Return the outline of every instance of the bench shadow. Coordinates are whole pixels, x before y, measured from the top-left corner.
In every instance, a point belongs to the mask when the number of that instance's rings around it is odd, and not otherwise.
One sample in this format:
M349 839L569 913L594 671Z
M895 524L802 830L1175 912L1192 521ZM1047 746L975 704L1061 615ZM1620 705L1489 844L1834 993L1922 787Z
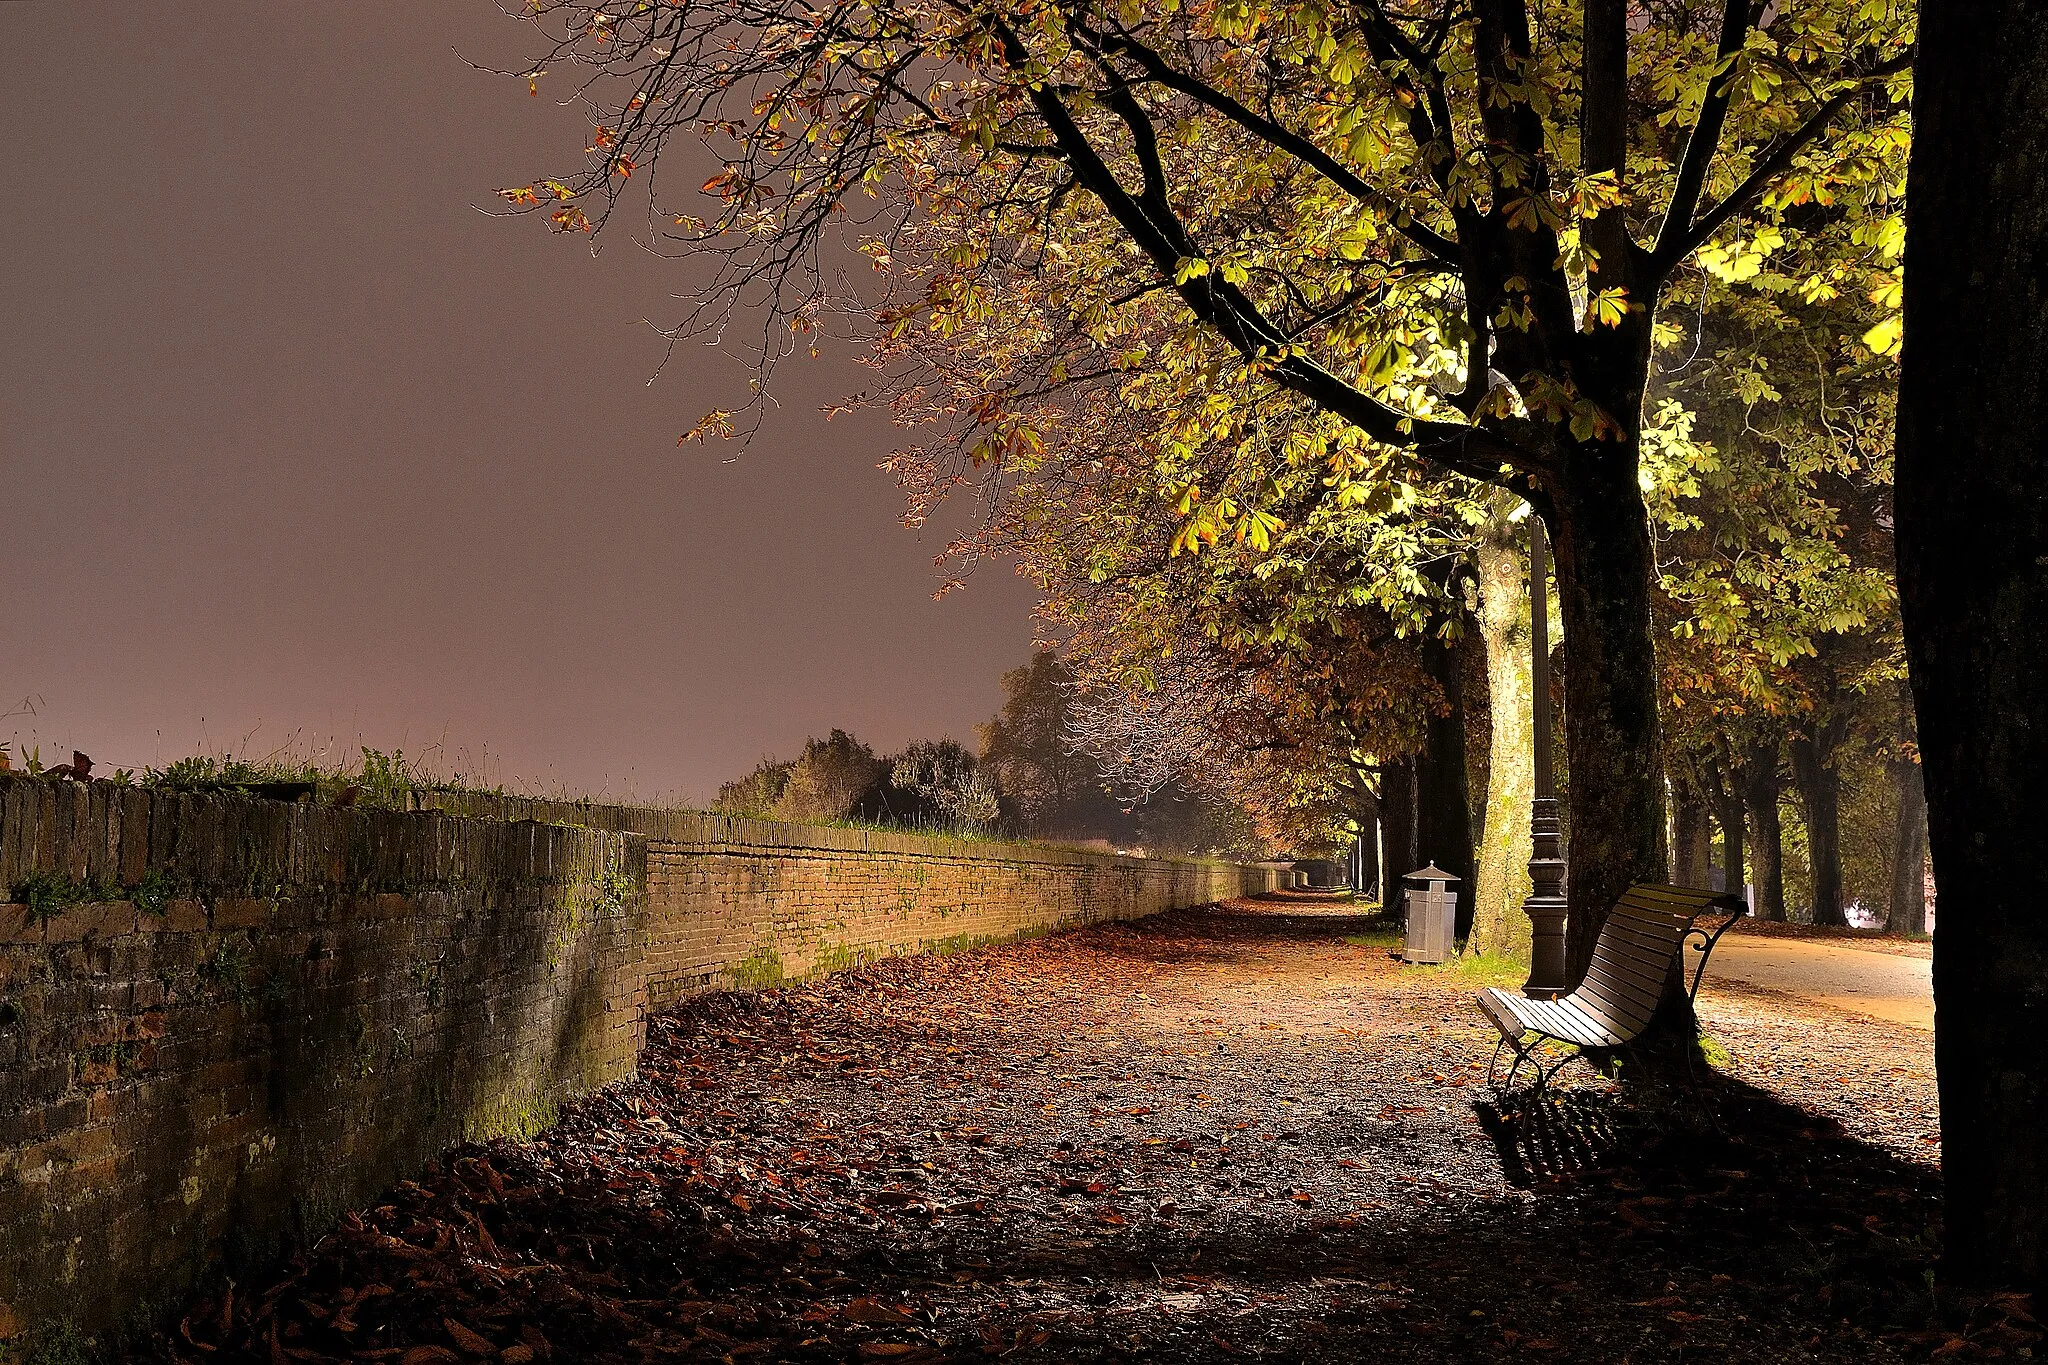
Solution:
M1568 1089L1532 1102L1476 1100L1473 1105L1482 1129L1495 1147L1505 1179L1514 1187L1526 1189L1614 1164L1643 1135L1644 1120L1616 1090Z

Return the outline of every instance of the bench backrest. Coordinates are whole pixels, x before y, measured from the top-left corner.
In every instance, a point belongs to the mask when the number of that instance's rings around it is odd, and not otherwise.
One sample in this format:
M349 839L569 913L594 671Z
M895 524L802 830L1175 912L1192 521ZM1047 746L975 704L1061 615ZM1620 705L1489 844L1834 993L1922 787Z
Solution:
M1630 888L1615 906L1598 937L1588 974L1569 999L1620 1037L1631 1039L1648 1024L1662 995L1666 979L1686 933L1700 913L1729 899L1720 893L1656 884L1639 884Z

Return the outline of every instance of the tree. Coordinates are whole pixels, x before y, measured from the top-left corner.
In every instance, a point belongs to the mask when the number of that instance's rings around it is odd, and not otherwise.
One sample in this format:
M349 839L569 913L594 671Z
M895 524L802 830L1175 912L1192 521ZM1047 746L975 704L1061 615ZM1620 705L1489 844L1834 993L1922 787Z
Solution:
M1210 428L1247 432L1277 405L1305 404L1373 443L1514 491L1538 506L1553 534L1565 631L1574 959L1583 967L1608 906L1630 881L1662 873L1663 819L1648 521L1637 479L1643 404L1666 283L1702 247L1740 256L1759 216L1780 241L1803 235L1785 210L1817 199L1855 203L1870 175L1872 143L1901 133L1905 27L1886 3L1640 4L1630 0L1258 6L1067 0L1021 8L972 0L690 0L614 13L565 0L534 0L527 13L548 39L526 80L582 63L581 95L602 107L583 173L505 191L567 230L598 227L639 170L651 185L664 146L692 132L712 143L725 168L702 185L719 202L706 218L656 200L655 228L716 261L679 333L719 328L749 299L803 331L817 323L831 273L821 245L864 193L882 206L860 218L871 256L916 285L889 325L949 327L980 310L989 264L1031 252L1067 319L1073 363L1038 379L1136 375L1137 401L1217 400L1196 419ZM1191 479L1183 505L1194 538L1265 526L1270 509ZM995 386L972 406L968 448L989 459L1041 439ZM1331 461L1339 485L1356 443L1308 440L1293 458ZM697 430L729 433L733 415L718 411ZM770 323L766 356L794 345Z
M1778 811L1787 759L1806 837L1805 889L1814 923L1846 923L1840 773L1853 745L1873 744L1897 724L1897 682L1903 675L1890 538L1894 361L1886 352L1900 235L1888 229L1872 238L1874 270L1855 288L1816 290L1790 260L1750 262L1754 293L1729 289L1726 262L1716 262L1688 284L1700 298L1689 355L1663 379L1649 443L1661 567L1659 615L1670 635L1663 654L1677 818L1693 791L1722 810L1722 826L1741 835L1736 811L1725 809L1735 767L1755 837L1749 841L1761 914L1781 919L1785 912L1785 861ZM1729 870L1730 887L1744 880L1739 858Z
M1015 803L1020 820L1033 833L1074 837L1105 823L1110 812L1098 769L1091 756L1076 751L1069 735L1073 676L1055 652L1036 652L1028 664L1003 674L1004 703L998 714L980 728L982 768L992 775L1001 792Z
M735 781L721 784L712 808L722 813L760 819L774 819L777 806L789 782L792 764L764 758L750 774Z
M1945 1206L1945 1271L1961 1282L2048 1288L2048 1058L2039 1044L2048 1023L2048 847L2042 838L2041 773L2048 768L2048 469L2048 156L2048 10L2007 1L1923 6L1916 76L1920 92L1911 167L1897 450L1897 544L1902 616L1917 713L1933 865L1943 893L1934 965Z
M1474 551L1478 626L1485 648L1489 712L1488 779L1472 897L1472 928L1467 950L1486 955L1527 957L1531 925L1522 908L1532 888L1527 868L1531 855L1530 811L1535 790L1531 618L1526 551L1515 533L1516 517L1525 505L1502 490L1487 498L1487 518L1478 529Z
M1746 844L1756 892L1755 913L1762 919L1781 922L1787 919L1780 800L1783 790L1781 741L1775 727L1763 728L1743 749L1741 774L1744 808L1748 824Z
M776 818L794 822L828 822L861 816L876 818L876 796L888 770L868 746L837 727L824 739L809 739L790 769L787 783L775 806Z
M917 800L925 809L915 814L954 829L988 830L1000 817L1000 793L986 775L978 771L975 756L953 740L914 742L891 761L889 786ZM909 812L896 811L895 818L901 821Z
M1919 934L1927 933L1925 888L1926 836L1926 799L1913 728L1910 694L1897 710L1897 730L1884 754L1886 770L1893 783L1894 845L1885 927L1892 932Z

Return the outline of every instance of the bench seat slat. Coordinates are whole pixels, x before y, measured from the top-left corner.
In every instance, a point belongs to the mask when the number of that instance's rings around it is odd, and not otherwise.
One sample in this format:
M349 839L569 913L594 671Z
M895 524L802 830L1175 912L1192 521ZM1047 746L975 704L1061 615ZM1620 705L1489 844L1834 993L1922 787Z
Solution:
M1617 945L1632 945L1649 948L1659 944L1675 942L1683 935L1685 921L1678 917L1661 917L1654 920L1631 918L1611 921L1603 930L1602 939Z
M1584 1045L1606 1046L1619 1042L1620 1038L1606 1022L1590 1014L1575 1001L1568 997L1552 1003L1554 1016L1561 1026L1556 1036Z
M1640 1030L1640 1025L1631 1019L1617 1016L1616 1012L1594 997L1575 993L1573 999L1576 1006L1593 1021L1606 1031L1616 1042L1624 1041Z
M1597 1010L1615 1031L1631 1036L1640 1030L1654 1012L1654 1007L1614 999L1597 990L1587 990L1583 985L1574 998L1580 1000L1590 1009Z
M1724 894L1705 889L1679 887L1667 884L1638 883L1627 890L1621 898L1622 903L1664 903L1683 904L1688 906L1709 904L1726 898Z
M1530 1030L1581 1046L1609 1046L1624 1041L1611 1024L1569 1000L1543 1001L1516 996L1497 989L1482 991L1482 1006L1504 1036L1513 1037ZM1513 1028L1503 1023L1503 1017L1512 1022Z
M1608 1026L1625 1038L1634 1038L1656 1011L1611 1000L1586 989L1579 1001L1587 1010L1602 1017Z
M1679 944L1674 940L1645 946L1609 944L1596 947L1593 962L1614 971L1632 975L1647 983L1655 981L1660 984Z
M1597 974L1605 982L1627 991L1655 996L1661 995L1671 960L1675 954L1675 947L1661 955L1653 967L1648 959L1622 959L1607 955L1597 955L1589 968L1589 975Z
M1676 917L1662 917L1658 922L1634 919L1612 920L1603 928L1602 939L1609 943L1653 950L1659 945L1675 943L1683 934L1684 922Z
M1679 934L1669 934L1656 939L1638 940L1619 936L1596 945L1594 960L1608 962L1636 971L1647 979L1660 979L1679 946Z
M1676 954L1676 944L1667 944L1658 952L1616 952L1597 949L1589 969L1653 992L1660 992L1671 962Z
M1654 1011L1655 1001L1621 996L1610 992L1598 982L1583 983L1574 995L1583 997L1599 1006L1602 1011L1619 1022L1633 1023L1648 1018Z
M1621 982L1597 970L1590 971L1579 990L1589 991L1625 1010L1640 1010L1646 1012L1653 1010L1659 999L1659 994L1632 983Z
M1690 905L1703 905L1728 898L1725 894L1702 888L1681 887L1668 884L1638 883L1628 889L1623 895L1622 900L1670 902L1684 903Z

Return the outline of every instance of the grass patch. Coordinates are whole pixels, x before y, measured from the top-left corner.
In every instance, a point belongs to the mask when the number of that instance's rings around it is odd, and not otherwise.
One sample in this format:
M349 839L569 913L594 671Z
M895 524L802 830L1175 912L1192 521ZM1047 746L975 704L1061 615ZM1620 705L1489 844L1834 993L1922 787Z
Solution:
M1460 975L1488 985L1519 987L1528 977L1531 966L1528 962L1511 955L1497 955L1466 953L1444 966L1455 970Z
M1530 966L1527 960L1510 955L1475 954L1467 952L1439 964L1410 964L1413 970L1427 970L1460 976L1481 984L1519 987L1528 977ZM1365 931L1345 936L1344 942L1350 946L1398 953L1405 945L1405 933L1397 923L1369 926Z
M1401 948L1405 940L1402 928L1395 922L1387 921L1382 923L1368 925L1363 932L1344 936L1344 942L1354 947L1394 950Z

